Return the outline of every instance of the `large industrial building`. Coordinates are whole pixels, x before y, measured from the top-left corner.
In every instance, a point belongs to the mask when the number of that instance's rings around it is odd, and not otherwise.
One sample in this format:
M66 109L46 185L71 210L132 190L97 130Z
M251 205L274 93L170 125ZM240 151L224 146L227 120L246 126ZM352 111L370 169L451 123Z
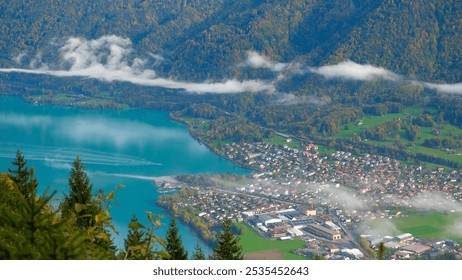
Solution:
M337 240L341 239L341 235L340 233L326 227L322 226L318 224L311 224L307 226L306 230L310 233L314 234L327 239L333 240Z

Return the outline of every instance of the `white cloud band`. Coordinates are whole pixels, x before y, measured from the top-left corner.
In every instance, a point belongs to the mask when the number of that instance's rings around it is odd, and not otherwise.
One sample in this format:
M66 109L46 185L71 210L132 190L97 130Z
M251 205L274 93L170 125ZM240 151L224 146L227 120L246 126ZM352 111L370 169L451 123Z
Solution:
M371 65L361 65L349 60L337 64L319 67L317 68L310 67L309 70L311 72L322 76L329 79L340 79L353 80L366 81L375 79L380 78L387 80L396 81L401 79L400 76L393 72L380 67L376 67Z
M271 92L275 90L273 85L259 80L248 80L240 81L233 79L220 82L184 82L158 77L153 70L145 69L145 60L139 58L129 59L132 52L131 40L112 35L103 37L93 40L87 40L80 38L69 38L66 42L60 49L60 54L58 64L59 66L52 70L48 65L43 64L38 68L29 69L15 68L0 68L0 72L9 73L15 72L20 73L49 75L59 77L84 77L97 79L109 82L115 81L126 82L143 86L149 86L183 90L187 92L201 94L205 93L220 94L231 94L235 93L267 91ZM161 60L159 56L154 55L155 60Z
M275 92L277 82L293 74L301 74L312 73L328 79L335 79L365 81L377 79L382 79L394 82L408 82L425 86L427 88L443 93L462 94L462 83L450 84L436 84L427 82L408 80L390 70L367 64L359 64L349 60L344 61L338 64L315 67L304 66L297 62L283 63L275 62L264 56L254 51L247 52L247 58L240 66L258 69L267 69L278 74L277 79L268 81L260 80L245 80L241 81L233 79L217 82L188 82L158 77L155 72L145 67L147 61L138 57L132 58L132 43L130 39L123 38L113 35L91 40L72 37L67 40L60 49L60 55L54 67L41 63L42 58L40 53L30 61L30 69L18 68L0 68L0 72L7 73L20 73L50 75L58 77L83 77L97 79L108 82L119 81L138 85L183 90L190 93L202 94L206 93L217 94L234 94L248 92ZM149 52L148 56L155 60L155 65L164 59L160 56ZM12 60L20 63L24 60L25 54L21 53Z

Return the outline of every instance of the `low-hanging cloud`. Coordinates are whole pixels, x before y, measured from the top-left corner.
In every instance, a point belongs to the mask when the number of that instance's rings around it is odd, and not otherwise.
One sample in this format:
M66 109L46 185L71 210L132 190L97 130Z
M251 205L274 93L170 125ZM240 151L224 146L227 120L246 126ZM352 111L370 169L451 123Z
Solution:
M301 64L297 62L284 63L278 62L273 61L267 57L262 55L257 52L253 51L247 51L247 57L244 63L240 63L242 64L238 65L255 69L267 69L277 74L276 81L280 81L285 79L293 75L303 75L306 71L303 70Z
M402 79L398 74L380 67L366 64L366 65L359 64L349 60L337 64L318 67L302 67L302 65L298 63L281 63L272 61L268 58L254 51L249 51L247 54L247 59L243 65L252 68L261 68L268 69L274 72L282 72L290 70L299 74L314 73L329 79L338 79L353 80L366 81L380 78L394 81Z
M462 237L462 221L457 221L451 225L447 228L447 233L449 236L453 236Z
M0 72L9 73L15 72L20 73L50 75L60 77L81 77L98 79L103 81L110 82L116 81L133 83L137 85L159 87L163 88L183 90L187 92L201 94L205 93L220 94L228 94L248 92L275 91L274 86L270 83L257 80L247 80L241 81L234 79L218 82L203 82L199 83L178 81L159 77L156 75L155 71L145 68L146 60L137 57L130 59L132 53L131 40L112 35L92 40L70 37L60 49L60 55L57 62L48 64L38 63L41 58L40 54L30 62L31 69L17 68L0 68ZM150 56L158 61L162 57L151 54Z
M308 72L316 74L328 79L354 80L357 81L369 81L377 79L381 79L393 82L408 83L416 85L421 85L429 89L437 91L441 93L456 94L462 94L462 83L448 84L441 84L431 83L424 81L414 80L408 79L390 70L384 68L366 64L359 64L350 60L346 60L338 64L322 66L320 67L308 67Z
M443 84L425 83L421 83L428 88L433 89L439 92L453 94L462 94L462 83L450 84Z
M330 96L325 96L327 95L316 97L318 96L312 96L306 95L298 96L294 94L290 93L286 93L288 94L278 94L276 102L277 104L286 105L310 104L321 107L328 105L332 100Z
M289 64L285 63L280 63L271 61L270 59L254 51L248 51L247 54L247 58L243 66L247 66L253 68L261 68L268 69L274 72L281 72L285 70L289 67Z
M323 191L330 195L329 196L331 202L336 203L340 205L345 209L360 210L365 210L370 208L370 204L367 202L366 198L358 196L355 194L350 192L342 187L335 187L331 186Z
M337 64L328 65L317 67L312 67L293 62L285 63L275 62L264 56L254 51L248 51L246 62L240 65L257 69L259 68L268 69L279 74L277 80L281 80L291 75L315 74L323 77L327 79L350 80L357 81L369 81L377 79L381 79L393 82L404 82L416 85L421 85L429 89L435 90L441 93L456 94L462 94L462 83L448 84L439 84L422 81L407 79L405 77L385 68L368 64L359 64L350 60L346 60Z
M261 80L257 79L247 80L231 79L220 81L189 82L159 77L154 70L146 68L148 63L154 66L164 62L164 58L158 54L148 53L147 59L134 57L131 40L113 35L109 35L91 40L72 37L66 40L59 50L59 54L54 62L45 63L41 53L37 53L30 61L27 68L0 68L0 72L7 73L20 73L46 75L61 77L77 77L97 79L108 82L119 81L144 86L183 90L190 93L201 94L209 93L214 94L233 94L249 92L276 92L276 86L278 82L294 75L301 75L314 74L329 79L361 81L369 81L377 79L383 79L391 82L408 83L422 86L441 93L456 94L462 94L462 83L448 84L438 84L425 81L412 80L385 68L368 64L359 64L350 60L343 61L337 64L315 67L304 65L298 62L291 62L283 63L273 61L255 51L248 51L246 60L237 66L258 69L267 69L277 74L276 78L272 80ZM25 64L24 61L27 54L21 53L11 59L19 65Z
M375 221L371 223L362 223L360 224L358 232L369 235L385 237L383 236L394 236L402 233L392 221L388 219L381 219Z
M373 206L367 197L357 194L350 189L346 187L338 184L307 183L303 185L305 190L309 190L316 195L317 199L320 201L331 204L331 207L338 207L342 209L355 210L368 210Z
M308 68L310 72L320 75L328 79L343 79L350 80L367 81L379 78L386 80L395 81L402 79L399 75L391 71L385 69L381 67L378 67L366 64L366 65L359 64L349 60L337 64L318 67L310 67Z
M423 211L453 212L454 211L458 212L462 212L462 204L454 199L452 196L437 192L422 192L415 197L410 199L409 203L412 208Z

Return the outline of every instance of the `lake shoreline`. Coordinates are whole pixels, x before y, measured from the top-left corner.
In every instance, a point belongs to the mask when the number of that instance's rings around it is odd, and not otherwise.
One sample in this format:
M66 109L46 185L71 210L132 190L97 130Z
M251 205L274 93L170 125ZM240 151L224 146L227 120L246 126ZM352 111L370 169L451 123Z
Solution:
M13 96L19 96L26 102L36 106L63 106L75 108L102 110L112 110L121 111L133 109L134 110L149 110L133 107L128 107L124 104L114 103L107 106L109 107L101 107L99 103L96 107L90 100L100 100L93 97L78 95L65 95L71 98L79 98L81 102L65 102L52 99L40 98L43 96L30 96L0 93L0 95ZM215 147L210 143L201 138L193 132L192 125L182 118L174 115L172 111L155 109L148 109L155 111L168 113L168 118L171 120L184 125L188 128L189 135L201 145L205 146L216 155L244 169L251 171L254 171L248 167L244 165L240 162L226 157Z
M78 154L82 159L95 187L109 193L118 185L125 185L125 189L116 190L116 202L121 206L115 205L110 210L119 234L116 243L122 244L128 230L127 226L132 216L136 214L142 223L147 223L145 211L162 214L164 225L170 216L165 210L155 205L159 192L155 186L155 180L159 182L166 179L171 183L175 175L188 174L222 174L227 173L248 174L248 170L243 169L229 161L222 158L192 137L184 125L169 119L167 111L139 109L125 110L120 114L120 110L91 110L67 104L35 104L28 102L24 96L1 94L0 111L4 116L0 121L1 139L3 143L0 169L5 171L10 167L16 150L20 149L28 161L28 165L35 168L41 192L48 186L60 193L65 193L68 189L67 181L72 161ZM184 241L192 250L197 241L202 241L193 228L186 224L180 226ZM163 236L167 230L165 225L159 231L158 235Z

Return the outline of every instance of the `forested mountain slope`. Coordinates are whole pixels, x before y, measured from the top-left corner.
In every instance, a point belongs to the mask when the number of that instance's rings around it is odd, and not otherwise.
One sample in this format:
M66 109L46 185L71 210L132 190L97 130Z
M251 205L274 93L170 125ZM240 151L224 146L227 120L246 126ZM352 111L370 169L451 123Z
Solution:
M49 45L58 44L69 37L81 37L87 39L95 39L105 35L115 35L132 40L136 55L146 56L150 53L161 55L165 60L158 70L167 75L190 80L227 77L244 75L241 70L233 67L245 59L247 51L253 50L265 55L276 61L299 61L316 66L350 59L356 62L382 66L403 75L409 75L432 81L458 82L462 80L460 43L462 39L462 2L455 0L328 0L262 0L258 1L244 0L185 0L171 1L149 0L117 0L113 1L97 0L46 0L40 1L15 0L0 2L2 16L0 20L0 63L1 67L18 66L13 59L21 55L24 64L40 53L43 59L55 53Z

